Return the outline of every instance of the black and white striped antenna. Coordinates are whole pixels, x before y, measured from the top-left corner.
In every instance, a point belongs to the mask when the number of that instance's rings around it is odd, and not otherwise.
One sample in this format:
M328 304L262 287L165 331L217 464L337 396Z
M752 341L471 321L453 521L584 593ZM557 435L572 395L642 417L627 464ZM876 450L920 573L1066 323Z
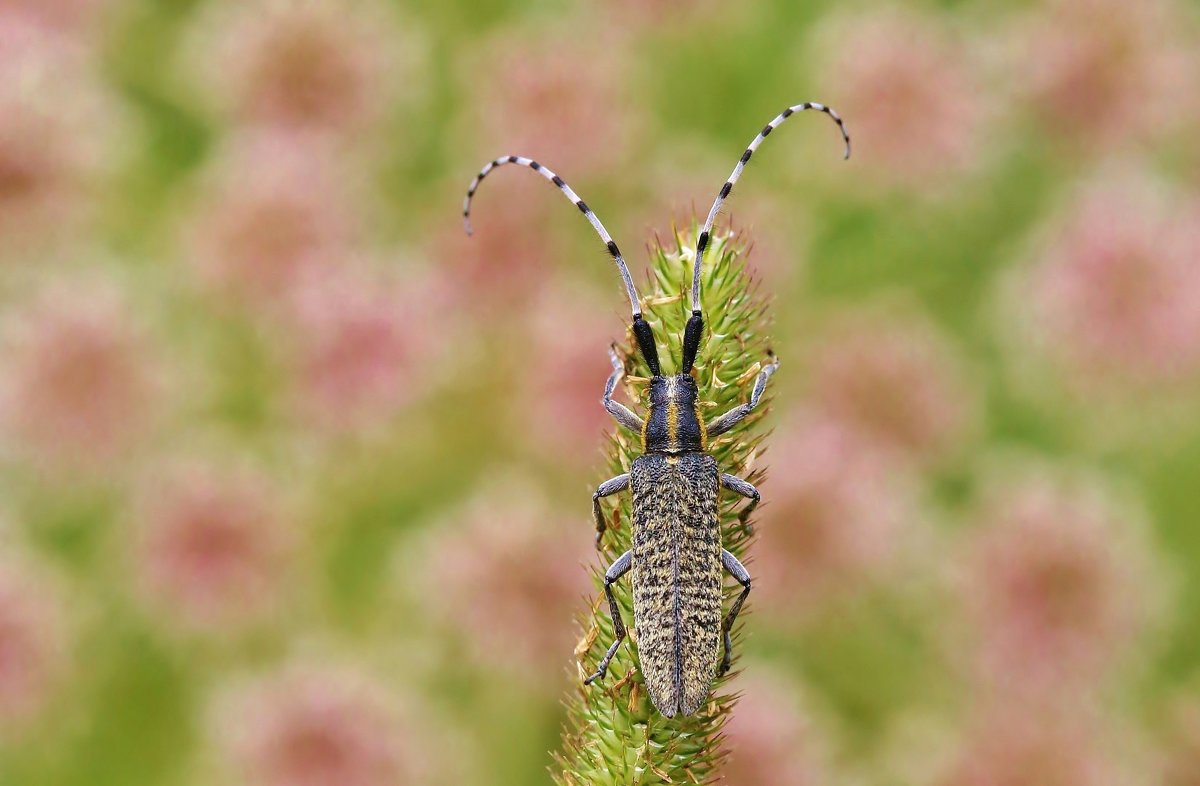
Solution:
M643 319L638 294L626 263L617 245L601 222L588 206L566 183L561 177L535 160L518 156L508 156L495 159L484 166L469 186L463 205L464 228L469 236L472 232L470 217L471 201L483 179L494 169L505 164L514 164L531 169L558 187L577 208L581 211L605 244L619 271L631 306L633 321L632 328L642 353L652 374L657 375L661 372L651 325Z
M776 128L794 114L811 109L826 113L838 126L845 144L844 158L849 159L851 152L850 138L841 117L833 110L823 104L812 102L807 102L787 108L764 127L745 150L730 176L723 185L707 217L697 241L692 282L692 313L698 315L701 309L700 292L700 277L703 255L709 243L713 225L723 203L740 177L746 165L763 140Z
M631 305L634 318L641 317L640 301L626 263L611 236L595 214L561 177L535 160L518 156L508 156L495 159L484 166L468 188L463 207L464 227L467 234L472 235L470 216L471 201L481 182L492 170L505 164L515 164L529 168L536 172L559 188L567 197L584 215L599 235L618 268Z

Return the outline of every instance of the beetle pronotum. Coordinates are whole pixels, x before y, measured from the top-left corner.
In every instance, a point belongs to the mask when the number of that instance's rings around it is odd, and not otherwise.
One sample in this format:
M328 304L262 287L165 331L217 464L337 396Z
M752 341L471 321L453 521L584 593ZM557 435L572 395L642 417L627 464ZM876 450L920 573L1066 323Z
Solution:
M787 108L762 129L746 149L719 192L697 238L691 288L692 313L685 326L681 367L675 375L662 374L652 328L643 317L636 287L618 247L596 215L559 176L535 160L518 156L501 157L485 165L469 187L463 206L464 225L470 235L470 203L482 180L494 169L507 163L528 167L556 185L586 217L605 244L620 272L632 310L632 331L652 376L649 387L649 412L645 420L611 397L625 369L614 351L610 350L613 370L606 383L601 403L620 425L641 436L643 453L633 461L629 472L603 482L592 497L598 545L606 529L600 499L628 489L633 495L632 548L617 558L605 572L604 588L613 620L615 639L585 685L603 677L626 632L611 585L632 570L635 627L642 673L653 704L665 717L693 714L705 701L714 678L725 673L731 662L731 630L751 587L751 576L733 554L722 548L717 502L720 487L751 500L738 516L744 523L760 501L760 493L747 481L721 471L707 449L709 439L731 430L758 405L768 381L780 364L773 355L758 375L748 401L706 422L698 409L699 392L692 372L704 331L701 295L701 268L716 216L757 148L770 133L794 113L812 109L825 113L837 123L845 144L845 158L850 157L850 138L839 115L827 106L809 102ZM744 588L722 619L721 611L722 570L728 570Z

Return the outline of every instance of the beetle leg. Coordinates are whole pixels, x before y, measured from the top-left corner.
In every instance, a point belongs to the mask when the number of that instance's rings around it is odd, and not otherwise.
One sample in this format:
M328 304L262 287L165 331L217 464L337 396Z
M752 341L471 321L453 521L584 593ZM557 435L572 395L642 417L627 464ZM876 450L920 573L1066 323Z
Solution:
M723 548L721 558L723 565L743 587L742 592L735 601L723 623L723 637L724 653L718 673L718 677L724 675L731 665L731 631L743 604L751 589L751 578L747 570L733 554Z
M708 437L716 436L728 431L744 419L758 405L766 386L768 380L779 367L779 360L772 355L771 362L762 369L757 378L748 403L742 404L711 420L705 426Z
M640 435L643 427L643 420L622 404L611 399L617 383L624 374L624 367L614 348L610 347L609 354L613 369L612 373L607 380L602 401L604 407L620 424Z
M601 498L617 493L629 487L630 483L630 475L626 473L612 478L601 484L593 495L593 512L596 528L595 542L598 548L600 546L602 537L606 528L606 524L600 503Z
M751 500L750 504L745 507L738 515L739 521L747 534L753 534L753 527L748 521L749 517L761 500L761 496L758 490L748 482L731 474L721 473L720 482L722 486L738 494Z
M608 601L614 629L614 639L600 663L596 672L584 680L585 685L604 677L610 663L626 634L619 607L611 588L613 584L630 570L632 558L632 550L626 552L614 561L605 573L604 582L604 591Z

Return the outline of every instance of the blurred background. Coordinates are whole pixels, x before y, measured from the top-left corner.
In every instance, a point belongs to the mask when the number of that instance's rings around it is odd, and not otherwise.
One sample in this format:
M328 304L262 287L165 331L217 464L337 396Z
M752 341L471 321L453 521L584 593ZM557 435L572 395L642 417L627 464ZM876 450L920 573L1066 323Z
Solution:
M836 129L819 115L796 117L755 156L726 217L755 241L750 260L774 299L779 373L742 678L743 700L729 729L729 784L888 784L992 786L1194 785L1200 782L1200 81L1197 3L1184 0L906 3L500 0L1 0L0 34L0 784L345 786L545 783L573 670L568 670L594 555L588 498L600 478L606 346L625 331L623 295L603 247L561 196L530 172L507 168L490 177L476 200L475 237L462 236L459 200L480 165L500 154L526 154L557 170L594 207L642 276L645 243L705 210L753 134L786 105L812 99L835 106L854 134L855 158L843 164Z

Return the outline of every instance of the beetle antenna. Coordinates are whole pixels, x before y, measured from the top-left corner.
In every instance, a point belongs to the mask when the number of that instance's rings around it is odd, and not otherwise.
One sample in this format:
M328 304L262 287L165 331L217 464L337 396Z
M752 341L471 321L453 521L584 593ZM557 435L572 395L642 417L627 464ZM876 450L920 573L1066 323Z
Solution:
M559 188L567 197L584 215L591 224L605 244L609 253L613 258L621 275L632 309L633 316L637 317L641 315L640 302L631 275L618 247L604 226L588 206L561 177L535 160L518 156L508 156L495 159L484 166L469 187L463 205L464 228L469 236L473 232L470 217L471 201L481 182L492 170L505 164L515 164L529 168L536 172Z
M473 233L470 218L471 201L483 179L494 169L505 164L516 164L531 169L558 187L584 215L605 244L621 275L632 310L634 332L643 355L652 373L656 375L660 373L656 347L650 325L642 317L639 297L626 263L611 236L596 215L580 197L571 189L561 177L535 160L518 156L508 156L498 158L484 165L469 187L463 205L464 229L469 236Z
M703 254L709 242L713 224L724 201L728 196L754 152L767 136L793 114L811 109L826 113L838 126L845 144L844 158L849 159L851 152L850 137L840 116L831 108L822 104L813 102L805 102L786 109L763 128L746 149L728 179L722 187L708 215L697 242L692 283L692 300L693 318L699 317L701 308L700 297L700 276Z

